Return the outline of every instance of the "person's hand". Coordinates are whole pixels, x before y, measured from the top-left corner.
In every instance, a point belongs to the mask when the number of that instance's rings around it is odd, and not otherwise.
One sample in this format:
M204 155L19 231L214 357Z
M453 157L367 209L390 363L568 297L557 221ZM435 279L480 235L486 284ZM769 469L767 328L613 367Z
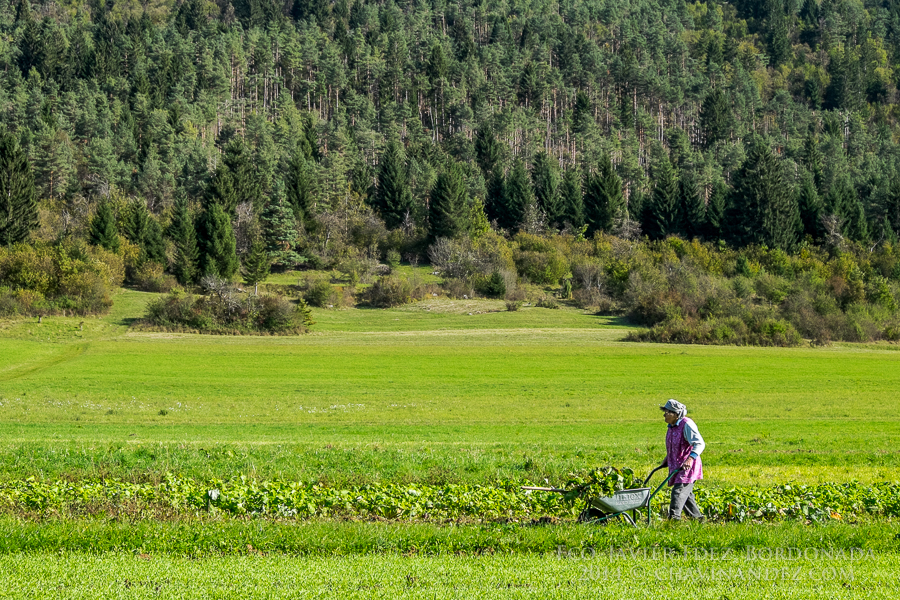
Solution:
M683 469L681 470L689 470L692 466L694 461L693 458L689 457L683 464L681 468Z

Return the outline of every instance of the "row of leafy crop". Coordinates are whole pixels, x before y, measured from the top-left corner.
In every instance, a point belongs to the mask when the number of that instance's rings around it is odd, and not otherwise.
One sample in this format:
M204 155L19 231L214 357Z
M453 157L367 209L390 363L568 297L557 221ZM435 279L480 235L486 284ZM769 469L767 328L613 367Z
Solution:
M566 495L547 492L530 492L520 489L525 482L502 481L493 486L471 485L405 485L383 484L337 489L290 481L259 481L242 478L223 481L200 482L168 475L159 485L108 480L73 482L65 481L43 482L31 478L0 483L0 509L10 512L64 512L103 511L128 503L168 507L177 513L222 512L230 514L291 518L329 517L372 517L403 520L534 518L544 516L574 518L592 492ZM860 483L810 485L778 485L773 487L701 488L697 490L697 499L705 515L712 520L730 521L795 519L814 521L863 517L900 517L900 483L861 484ZM655 507L667 503L666 492L656 497Z

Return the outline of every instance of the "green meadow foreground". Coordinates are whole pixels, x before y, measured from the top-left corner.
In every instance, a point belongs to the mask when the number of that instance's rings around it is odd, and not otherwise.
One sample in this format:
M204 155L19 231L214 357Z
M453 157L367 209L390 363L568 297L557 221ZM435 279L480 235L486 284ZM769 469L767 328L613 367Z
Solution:
M95 481L105 477L154 484L170 474L200 481L235 478L297 480L335 487L395 483L492 485L499 480L565 482L569 472L610 464L646 472L662 458L664 428L657 406L671 396L685 401L708 442L704 459L707 487L897 481L900 477L900 427L894 415L900 380L900 347L888 344L789 349L652 345L621 342L628 324L569 308L504 311L498 302L435 299L396 310L316 310L314 333L301 337L219 337L129 331L151 294L123 291L110 314L100 319L51 318L0 323L0 480ZM566 524L504 530L490 524L454 527L450 523L384 524L391 544L359 532L364 523L285 523L293 542L265 544L266 537L247 538L237 530L254 527L252 518L173 517L139 538L123 536L119 528L143 530L151 513L129 512L56 516L36 510L13 513L0 524L8 541L2 549L3 597L50 597L182 597L331 597L565 597L581 592L596 597L669 597L680 574L654 579L652 560L596 557L590 562L557 557L554 547L694 548L697 532L675 529L661 538L640 538L615 525L585 541L582 526ZM803 567L801 579L747 574L710 574L692 589L701 597L897 597L899 537L890 517L863 525L817 525L767 524L725 533L724 525L708 525L706 547L744 549L754 545L754 527L770 532L755 545L778 547L869 548L865 560L804 558L801 564L773 558L759 568ZM695 557L676 565L712 568L710 557ZM219 530L222 544L191 551ZM845 575L813 576L831 563ZM635 593L653 578L652 595ZM68 551L51 561L41 552Z
M6 598L104 597L111 598L449 598L565 598L580 597L620 599L691 597L740 599L775 598L897 598L900 588L896 574L900 566L898 555L867 557L862 559L802 558L797 560L746 558L746 553L721 560L678 556L664 559L622 558L601 555L567 558L550 555L450 557L358 556L326 558L316 557L292 559L230 556L201 560L121 555L9 555L0 557L0 566L5 572L0 592Z

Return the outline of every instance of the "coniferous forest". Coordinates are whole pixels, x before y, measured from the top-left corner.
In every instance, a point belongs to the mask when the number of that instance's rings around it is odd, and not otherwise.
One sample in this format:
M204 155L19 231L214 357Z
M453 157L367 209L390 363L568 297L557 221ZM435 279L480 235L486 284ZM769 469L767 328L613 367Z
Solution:
M725 273L756 272L769 258L750 265L759 252L813 253L824 266L849 254L855 267L826 273L840 312L854 304L840 299L849 285L860 303L895 293L900 271L893 256L900 230L900 3L893 0L780 0L688 3L682 0L458 0L320 0L46 1L15 0L0 4L0 188L0 245L30 253L32 265L69 259L107 266L93 275L141 284L172 276L187 287L209 276L257 284L272 269L333 266L349 260L384 260L388 254L435 262L448 241L503 236L516 253L539 252L515 235L652 244L673 237L698 241L727 256ZM40 293L93 297L72 310L92 310L103 303L93 283L46 284ZM30 279L22 267L6 267L0 282L22 307ZM554 283L580 287L572 255ZM482 269L485 280L501 278L504 262L498 258ZM602 294L624 302L627 290L607 285ZM505 261L524 276L520 261Z

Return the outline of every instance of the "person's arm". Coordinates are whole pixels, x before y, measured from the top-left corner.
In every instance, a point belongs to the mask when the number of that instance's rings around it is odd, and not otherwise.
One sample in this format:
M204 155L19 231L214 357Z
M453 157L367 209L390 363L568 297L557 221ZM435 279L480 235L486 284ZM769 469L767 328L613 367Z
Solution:
M695 458L699 457L705 448L705 442L697 429L688 422L686 422L684 428L684 436L686 441L691 445L692 449L688 459L684 462L684 468L687 469L691 467Z

